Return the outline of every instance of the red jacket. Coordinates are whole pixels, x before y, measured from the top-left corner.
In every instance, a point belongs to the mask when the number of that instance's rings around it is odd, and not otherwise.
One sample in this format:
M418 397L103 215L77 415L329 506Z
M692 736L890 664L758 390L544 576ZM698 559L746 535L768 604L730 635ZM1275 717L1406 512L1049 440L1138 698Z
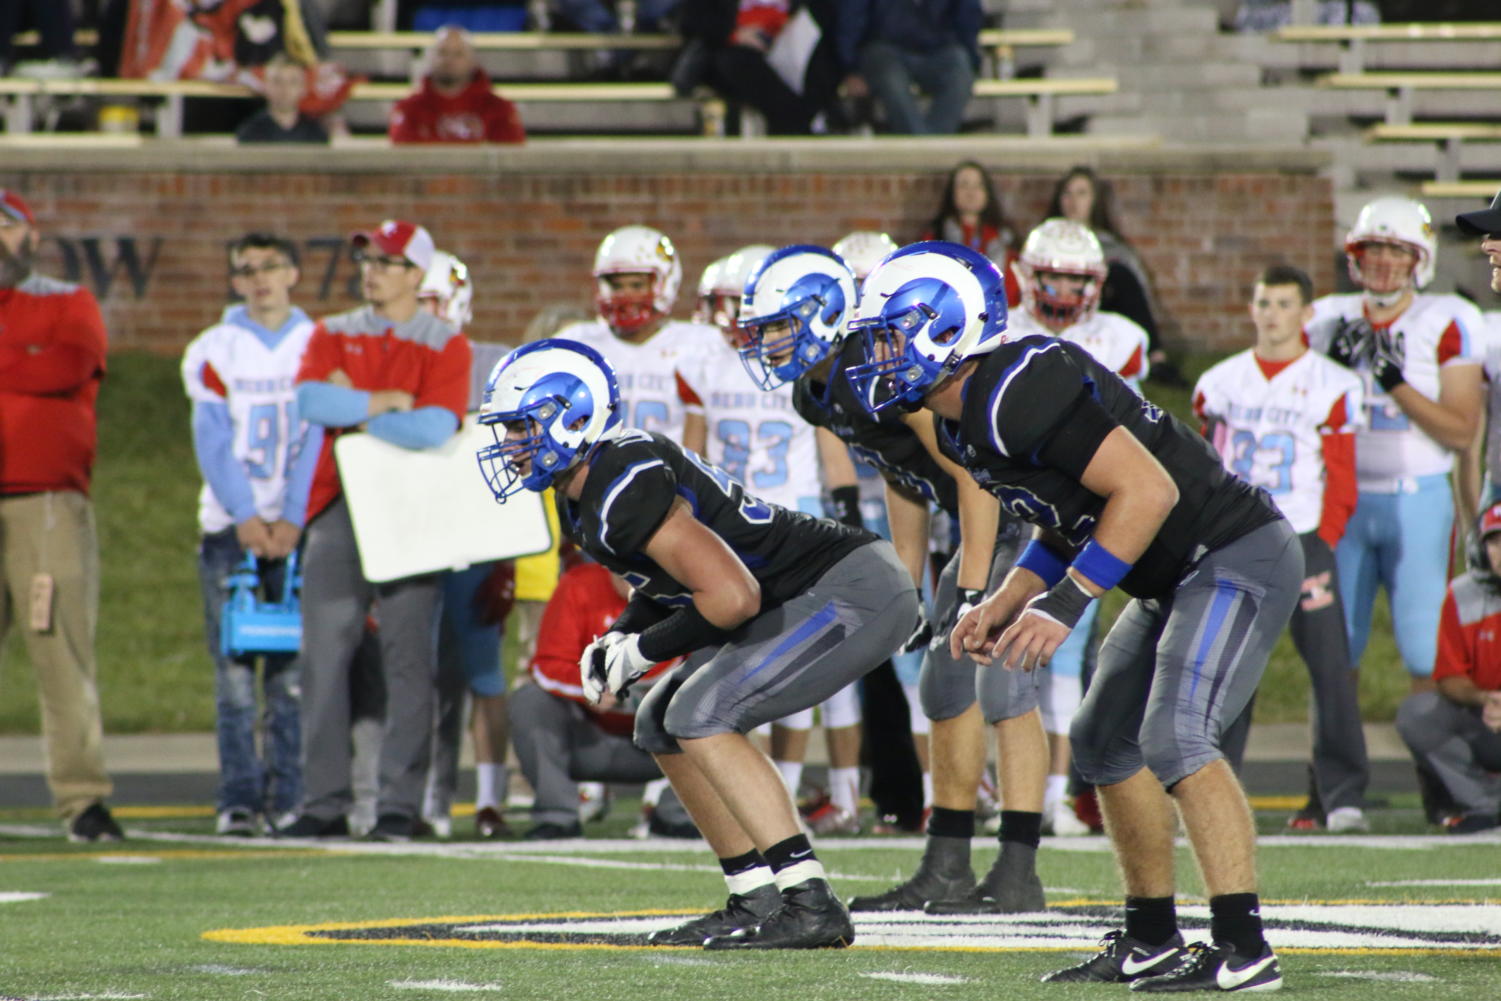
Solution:
M430 77L424 77L420 89L397 103L390 118L388 133L394 143L456 143L467 142L520 143L525 141L525 133L516 105L493 93L487 74L477 69L471 83L456 97L446 97L436 89Z
M589 707L581 688L579 662L585 647L596 637L607 631L624 609L627 601L616 592L607 569L596 563L585 563L574 567L563 574L543 613L530 669L534 681L546 691L558 697L572 700ZM605 712L594 711L593 719L602 730L617 735L630 735L633 729L635 716L630 712L613 710ZM646 677L654 677L667 667L677 664L677 660L651 668Z
M1450 676L1469 677L1476 687L1485 691L1501 690L1501 596L1482 583L1472 570L1456 578L1450 583L1442 606L1436 661L1432 675L1435 682Z
M106 366L106 332L97 302L86 288L33 274L14 288L0 289L0 494L8 495L44 491L74 491L87 494L97 445L95 403Z

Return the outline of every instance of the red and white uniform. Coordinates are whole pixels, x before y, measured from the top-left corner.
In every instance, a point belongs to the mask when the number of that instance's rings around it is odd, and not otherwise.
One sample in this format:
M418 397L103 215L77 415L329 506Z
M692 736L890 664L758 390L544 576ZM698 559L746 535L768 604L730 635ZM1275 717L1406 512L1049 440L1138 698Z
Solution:
M591 641L608 630L625 608L626 600L615 591L609 570L597 563L584 563L574 567L563 574L541 617L535 651L529 666L532 679L544 690L555 696L575 701L592 709L583 693L580 676L580 659L584 650ZM602 730L620 736L631 736L634 724L634 712L620 710L596 711L592 717ZM654 666L644 677L650 680L679 661Z
M1247 349L1228 358L1204 372L1193 393L1193 407L1198 417L1213 428L1213 441L1227 469L1254 485L1265 488L1294 529L1300 534L1315 531L1332 547L1338 542L1355 502L1355 438L1362 416L1363 383L1356 374L1311 349L1290 362L1266 362Z
M297 419L294 380L315 325L309 318L298 323L273 347L268 347L255 332L234 322L244 309L231 306L218 323L202 331L187 347L182 364L182 374L188 397L196 403L225 404L235 430L232 455L242 467L257 471L248 477L258 515L269 524L282 516L292 449L301 439L301 422ZM204 534L219 532L235 524L235 520L206 482L199 497L199 521Z
M1449 473L1453 455L1412 423L1400 407L1373 379L1364 363L1356 371L1364 381L1366 415L1357 440L1357 469L1359 490L1380 493L1398 493L1409 478ZM1475 365L1483 362L1483 319L1475 306L1455 295L1416 295L1411 305L1389 325L1400 339L1406 353L1402 371L1407 384L1433 401L1439 398L1441 369L1453 365ZM1356 320L1364 314L1361 293L1325 296L1314 302L1315 316L1307 328L1309 343L1316 351L1327 352L1331 339L1342 323Z
M758 498L791 509L822 516L820 464L814 428L800 417L793 408L791 382L765 392L752 382L736 352L717 336L714 343L703 345L707 356L697 387L701 393L708 422L708 459L728 472Z
M704 412L702 397L696 386L702 379L708 351L722 340L718 329L710 325L669 320L647 341L638 345L615 336L604 322L595 320L572 325L557 333L558 337L574 340L592 347L610 362L617 376L626 426L660 433L681 444L686 414Z
M1148 371L1148 334L1138 324L1119 314L1101 311L1056 333L1039 322L1027 310L1017 310L1008 316L1007 337L1013 339L1034 335L1053 336L1076 343L1087 350L1097 361L1110 368L1140 394L1140 383Z

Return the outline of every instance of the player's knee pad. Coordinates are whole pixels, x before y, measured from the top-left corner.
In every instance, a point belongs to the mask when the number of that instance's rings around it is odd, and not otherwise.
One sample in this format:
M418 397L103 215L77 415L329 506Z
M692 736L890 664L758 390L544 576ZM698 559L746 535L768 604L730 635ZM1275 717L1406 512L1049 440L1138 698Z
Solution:
M1177 783L1223 755L1216 743L1204 735L1179 733L1166 729L1158 730L1144 727L1140 739L1141 760L1165 788L1170 789Z
M682 751L676 740L666 731L665 718L671 696L676 690L669 677L663 679L649 691L638 707L635 717L633 740L637 747L650 754L677 753Z
M967 656L952 657L946 647L936 648L931 647L924 658L918 685L922 710L929 720L945 720L961 715L977 698L975 679L977 664Z
M829 729L843 728L861 724L862 716L858 684L850 684L823 702L820 707L823 725Z
M994 667L975 673L976 692L986 724L991 725L1029 713L1039 705L1039 686L1048 669L1040 668L1031 672L1013 671Z

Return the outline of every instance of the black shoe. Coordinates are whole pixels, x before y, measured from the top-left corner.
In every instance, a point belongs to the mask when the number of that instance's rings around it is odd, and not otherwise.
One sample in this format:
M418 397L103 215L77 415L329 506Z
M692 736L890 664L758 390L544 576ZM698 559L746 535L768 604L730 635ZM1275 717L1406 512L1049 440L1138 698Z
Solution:
M331 819L324 819L308 814L302 814L290 823L277 829L274 833L276 837L297 838L344 838L349 836L348 820L342 815Z
M697 839L701 836L698 828L690 821L671 822L662 820L654 810L647 822L647 830L652 835L668 838L685 839Z
M710 950L843 948L854 942L855 932L848 912L835 895L826 880L813 878L782 890L780 905L758 925L708 939L703 946Z
M970 865L969 839L929 836L919 868L909 880L883 893L852 898L848 909L854 912L882 912L923 909L929 900L963 900L975 894L976 886Z
M1036 848L1006 843L988 873L969 895L951 900L929 900L923 908L926 913L937 915L976 914L1007 914L1036 912L1046 910L1045 892L1035 869Z
M1443 826L1446 833L1456 835L1464 835L1484 832L1493 830L1501 825L1501 817L1494 813L1482 812L1480 813L1471 813L1454 816L1446 820Z
M410 842L416 835L417 824L414 818L404 814L394 813L379 814L376 824L366 836L367 840L377 842L400 843Z
M123 832L103 803L97 801L91 804L71 821L67 835L70 842L118 842L124 839Z
M1041 978L1043 982L1077 982L1122 983L1175 970L1186 955L1184 941L1179 933L1167 942L1153 946L1127 936L1123 930L1113 930L1102 939L1100 953L1084 963L1052 972Z
M530 841L545 840L556 840L581 838L583 834L581 824L576 821L570 824L562 824L543 822L534 826L522 835L522 840Z
M1253 957L1239 956L1228 942L1209 943L1195 942L1188 946L1184 960L1174 969L1166 974L1140 978L1130 985L1130 990L1148 992L1177 992L1210 990L1227 991L1269 991L1281 989L1282 983L1279 961L1268 945L1263 944L1261 955Z
M651 933L647 939L648 944L655 946L703 946L708 939L742 929L756 926L780 906L782 897L774 884L767 884L744 894L731 894L724 908L691 920L681 925Z

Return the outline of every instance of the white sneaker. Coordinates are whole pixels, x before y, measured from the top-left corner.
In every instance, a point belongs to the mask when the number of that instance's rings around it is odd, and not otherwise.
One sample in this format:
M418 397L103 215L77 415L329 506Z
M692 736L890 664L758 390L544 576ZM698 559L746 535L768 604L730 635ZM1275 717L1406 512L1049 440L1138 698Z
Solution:
M1332 833L1362 833L1371 831L1370 824L1360 807L1337 807L1328 813L1326 819L1326 829Z
M1067 799L1060 799L1049 806L1044 812L1043 823L1044 832L1057 836L1081 836L1090 834L1090 828L1078 818Z
M255 813L247 808L232 808L221 812L217 815L215 829L216 834L222 836L251 837L260 833L260 826Z
M581 823L587 823L603 819L609 810L611 799L610 791L604 783L594 782L582 782L578 784L580 802L579 807L579 818Z

